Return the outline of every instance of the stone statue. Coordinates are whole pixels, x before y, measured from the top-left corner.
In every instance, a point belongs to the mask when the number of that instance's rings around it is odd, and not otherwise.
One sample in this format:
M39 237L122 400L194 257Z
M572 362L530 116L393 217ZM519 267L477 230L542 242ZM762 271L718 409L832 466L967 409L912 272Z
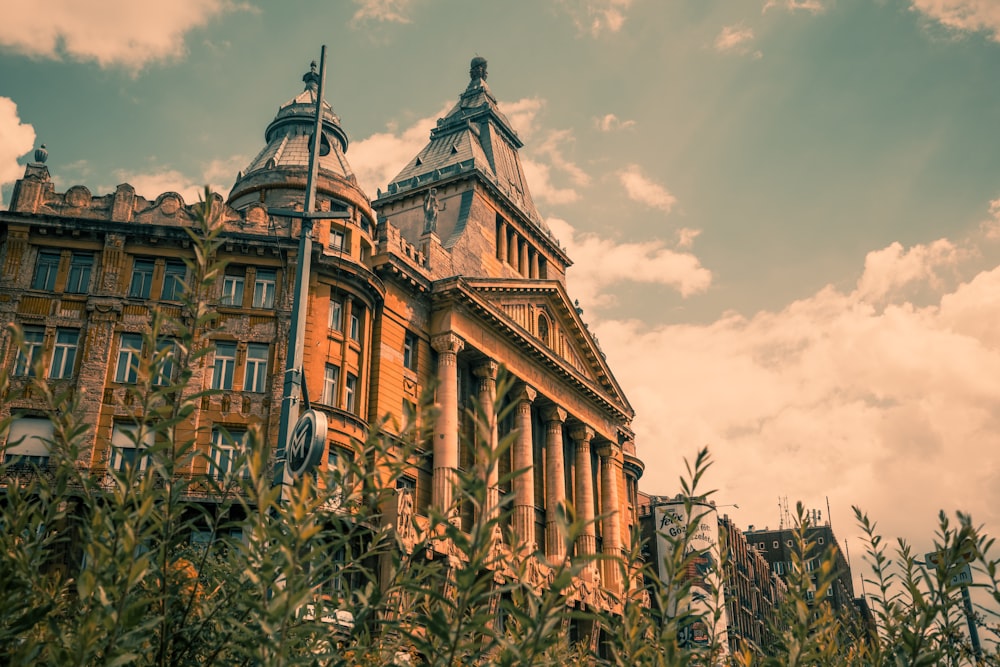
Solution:
M470 79L474 82L480 79L485 80L487 79L487 60L481 56L477 56L470 62Z
M438 212L444 210L444 206L440 204L437 198L437 188L430 188L426 193L423 206L424 212L424 225L423 234L436 233L437 226Z
M398 496L397 503L397 532L402 543L411 548L416 536L413 524L414 503L412 494L409 488L401 488L397 490Z

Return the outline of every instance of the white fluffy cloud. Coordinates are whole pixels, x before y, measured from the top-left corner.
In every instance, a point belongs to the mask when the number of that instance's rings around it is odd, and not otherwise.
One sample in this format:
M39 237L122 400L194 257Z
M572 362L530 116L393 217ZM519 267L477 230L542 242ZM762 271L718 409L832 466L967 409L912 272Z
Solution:
M651 180L643 174L641 168L635 163L618 172L618 176L630 199L650 207L669 213L677 202L676 197L661 185Z
M742 53L748 51L748 44L754 40L754 33L752 29L738 24L723 27L719 34L714 41L714 46L715 50L721 53L731 52Z
M147 171L131 172L119 171L115 173L118 183L101 185L98 191L111 193L119 183L127 182L134 187L137 194L151 200L166 192L178 192L187 204L193 203L204 197L204 189L207 184L212 191L221 194L223 198L227 197L234 182L238 170L246 165L249 160L246 156L237 155L224 159L217 159L203 165L200 174L193 176L169 167L156 167Z
M185 54L185 33L206 25L219 15L246 7L230 0L174 0L157 3L142 3L131 0L104 0L90 3L73 0L49 0L44 6L28 3L8 3L3 10L3 19L0 23L0 45L28 56L57 59L63 57L80 61L94 61L101 67L120 67L134 72L151 62L175 59Z
M554 235L565 245L575 264L569 269L568 280L573 296L589 307L609 305L613 300L611 290L623 284L651 284L666 285L676 290L685 297L708 290L713 276L700 262L696 256L683 250L689 247L697 233L693 230L682 230L677 248L669 248L665 242L659 240L631 243L600 237L595 234L578 234L568 222L557 218L549 218L547 222Z
M410 19L408 13L414 0L353 0L358 7L352 18L352 25L357 26L365 22L374 21L388 23L409 23Z
M363 190L371 197L375 197L377 188L385 187L392 178L421 151L428 142L431 129L435 127L437 119L443 117L454 104L449 102L433 115L418 119L410 126L402 130L390 125L385 131L352 143L347 158Z
M16 160L33 148L35 139L35 132L31 124L23 123L19 117L16 104L10 99L6 97L0 97L0 185L15 181L23 175L23 168Z
M1000 42L1000 4L995 0L911 0L911 9L948 28L959 31L976 32L987 32L993 41Z
M594 119L595 126L602 132L609 132L628 129L636 125L634 120L624 120L620 119L614 114L610 113Z
M559 4L567 10L579 31L597 37L606 32L613 33L620 31L627 17L627 13L632 4L633 0L558 0Z
M822 0L767 0L763 8L763 13L771 9L783 9L791 12L800 11L805 11L814 14L823 12L826 8Z
M728 313L711 323L650 327L638 321L608 321L591 323L636 411L637 447L647 466L642 488L653 494L675 494L683 459L708 444L716 464L708 477L720 503L740 503L736 518L739 523L777 526L780 495L824 511L827 496L834 512L834 526L841 539L857 534L848 508L854 503L870 511L887 535L901 535L928 547L938 509L968 511L994 535L1000 528L1000 328L1000 265L949 285L936 276L972 258L958 249L962 244L942 240L905 249L898 244L870 253L854 290L829 287L774 312L763 311L750 316ZM936 295L922 307L906 297L904 287L919 283ZM585 253L577 263L596 261Z

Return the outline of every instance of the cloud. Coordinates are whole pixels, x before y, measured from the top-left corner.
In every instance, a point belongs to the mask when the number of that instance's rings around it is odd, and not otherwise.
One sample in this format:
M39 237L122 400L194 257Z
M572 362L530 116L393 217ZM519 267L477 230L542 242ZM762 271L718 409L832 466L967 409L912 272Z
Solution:
M947 239L940 239L928 245L918 245L905 250L898 241L879 251L869 252L865 259L865 268L857 287L857 292L860 298L869 302L876 303L901 292L907 287L928 285L934 288L942 283L942 270L957 267L964 253L957 246Z
M666 213L671 211L677 200L666 188L650 180L642 174L641 169L638 165L633 164L618 172L619 180L625 188L629 198L652 208L660 209Z
M351 143L347 158L362 188L370 197L374 197L378 188L386 186L392 178L428 144L430 132L436 125L437 120L447 114L454 103L448 102L434 115L417 119L412 125L401 131L393 125L387 126L387 131L374 134L364 139Z
M986 32L993 41L1000 42L1000 5L994 0L911 0L911 9L936 22L952 30L966 32Z
M663 240L630 243L601 237L595 234L578 234L567 221L550 217L546 222L555 235L566 247L569 254L574 260L574 264L569 270L568 284L574 297L590 307L608 306L614 301L609 289L623 284L640 285L666 285L676 290L684 297L703 292L711 285L712 275L693 254L669 248ZM689 241L698 235L696 231L684 230Z
M990 201L989 210L990 218L982 222L980 226L980 230L987 239L992 240L1000 239L1000 198Z
M749 54L758 59L762 57L762 52L758 50L751 50L750 43L754 41L755 36L753 30L738 24L723 27L719 34L714 41L714 47L717 52L722 53L731 53L743 55Z
M178 192L187 204L195 203L204 196L204 189L207 184L212 191L227 197L235 180L237 172L249 162L249 157L238 155L224 159L216 159L202 165L201 172L194 176L166 166L154 168L148 171L128 172L121 170L114 173L118 183L101 185L99 191L113 192L117 184L126 182L134 187L137 194L151 201L165 192Z
M568 12L578 30L582 33L597 37L606 32L615 33L620 31L626 19L626 15L632 4L633 0L558 0L558 4Z
M358 27L365 22L372 21L387 23L410 23L408 14L414 0L353 0L358 7L351 19L351 27Z
M18 115L16 104L9 98L0 96L0 185L12 182L20 178L24 172L24 167L18 164L17 159L33 149L36 136L32 125L22 122Z
M856 535L848 507L858 503L879 520L883 532L929 543L938 509L969 511L995 535L1000 527L1000 330L1000 268L976 269L953 284L934 278L940 270L968 271L974 258L960 249L963 243L945 240L906 248L897 243L869 253L854 289L827 287L775 311L764 311L748 316L728 312L710 323L650 326L639 321L590 322L636 411L637 448L647 467L642 486L648 493L674 495L684 456L692 457L699 447L709 444L715 463L709 475L709 487L719 489L718 502L739 502L738 522L777 525L775 505L779 495L823 510L828 496L841 539ZM899 287L921 283L934 293L924 306L916 304ZM607 265L602 257L582 254L573 269L592 273Z
M51 0L42 7L29 3L14 3L5 7L0 25L0 46L30 57L56 59L66 58L83 62L95 62L102 68L120 67L135 73L149 63L179 59L186 54L185 35L190 31L204 26L217 17L230 12L247 9L246 5L226 0L175 0L158 3L138 3L131 0L106 0L96 3L78 2L74 0Z
M572 188L562 188L552 184L551 166L522 156L522 165L532 196L535 201L556 205L573 203L579 200L579 193Z
M594 124L601 132L609 132L623 130L633 127L636 124L634 120L621 120L614 114L610 113L600 117L594 118Z
M825 11L826 7L821 0L768 0L763 8L762 13L766 13L769 9L783 9L791 12L800 11L805 11L813 14L817 14Z
M547 102L541 98L523 98L514 102L499 102L498 105L501 111L508 119L521 140L525 142L538 130L537 119Z

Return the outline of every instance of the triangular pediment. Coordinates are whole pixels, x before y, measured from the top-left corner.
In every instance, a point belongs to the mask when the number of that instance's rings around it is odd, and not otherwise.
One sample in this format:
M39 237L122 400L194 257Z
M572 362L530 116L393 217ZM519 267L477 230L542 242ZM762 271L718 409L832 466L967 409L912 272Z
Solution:
M613 375L595 338L581 318L561 282L512 279L486 279L464 278L462 282L469 292L482 307L488 308L493 317L500 318L511 335L520 337L522 343L538 353L547 355L556 364L602 396L625 414L632 415L631 406Z

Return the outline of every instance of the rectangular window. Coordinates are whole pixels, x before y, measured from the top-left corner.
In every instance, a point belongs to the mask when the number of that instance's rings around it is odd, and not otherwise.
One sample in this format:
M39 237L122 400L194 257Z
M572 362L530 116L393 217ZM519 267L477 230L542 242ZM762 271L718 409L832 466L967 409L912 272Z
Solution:
M773 565L774 570L775 574L780 575L784 574L783 561L776 561Z
M166 262L160 300L173 301L181 300L184 290L184 282L186 275L186 267L184 263L180 261L172 260Z
M355 341L360 341L360 320L357 314L352 313L350 317L350 338Z
M157 342L157 355L153 365L156 371L154 379L154 384L158 386L168 386L173 382L175 366L175 358L177 350L176 344L172 340L162 339Z
M4 463L16 462L21 465L35 465L40 467L48 464L50 455L49 444L53 438L54 426L50 419L43 417L22 417L14 419L11 423L7 435L7 442L4 451Z
M340 507L352 485L351 480L350 465L353 460L353 454L340 448L330 442L327 461L327 472L334 491L331 496L330 500L336 507Z
M111 441L112 451L110 466L111 470L125 471L128 466L138 466L140 470L145 470L147 462L142 452L154 443L155 435L149 426L124 422L114 424Z
M243 306L244 285L245 279L243 275L224 275L221 299L222 305L239 306Z
M152 259L147 259L135 258L133 265L133 271L128 296L136 298L148 299L150 294L155 263Z
M257 343L249 343L247 349L247 354L245 372L244 391L257 392L264 392L265 388L269 347L267 344Z
M221 480L228 474L236 471L236 461L247 441L247 431L240 429L231 429L215 426L212 430L212 450L211 454L212 468L212 474ZM248 471L244 469L244 477L248 476Z
M24 376L35 377L35 366L41 358L44 342L44 328L40 327L23 327L23 344L18 353L13 375L18 376Z
M66 293L88 293L90 286L92 269L94 258L93 253L83 253L73 252L69 272L65 289Z
M343 311L343 305L342 301L336 298L331 298L330 302L328 328L335 331L342 331Z
M417 371L417 337L409 332L404 333L403 354L403 364L406 369Z
M253 304L253 308L273 308L274 304L276 280L276 271L272 269L258 269L256 275L254 287Z
M137 374L140 361L142 346L142 335L133 333L121 333L116 369L115 382L131 384L135 384L137 380Z
M236 356L236 342L216 342L216 347L214 359L212 385L212 389L223 390L231 390L233 387L233 378Z
M339 367L328 363L325 368L324 385L321 402L326 405L337 407L337 400L339 381Z
M345 244L345 235L343 231L340 231L331 229L329 245L330 248L339 251L343 251Z
M354 414L356 407L356 393L357 377L349 373L346 380L345 395L345 410Z
M64 379L73 377L79 339L79 329L58 329L52 355L49 374L50 379Z
M60 258L60 253L57 251L40 251L38 255L34 277L31 285L32 289L46 290L51 291L55 289L56 280Z

